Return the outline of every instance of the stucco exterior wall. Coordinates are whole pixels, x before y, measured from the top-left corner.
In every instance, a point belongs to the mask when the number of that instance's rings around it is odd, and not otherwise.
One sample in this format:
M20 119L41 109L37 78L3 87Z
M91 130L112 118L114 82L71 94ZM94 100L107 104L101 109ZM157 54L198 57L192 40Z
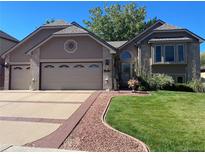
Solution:
M41 46L40 50L41 50L40 54L40 58L43 59L99 59L103 57L103 49L102 45L101 45L91 38L87 36L77 36L75 37L57 37L53 38L43 45ZM77 43L77 50L73 53L67 53L64 48L64 43L68 40L75 40Z
M15 45L16 45L16 42L11 41L3 38L0 38L0 54L4 53L6 51Z
M30 60L31 74L31 82L30 89L33 90L39 90L40 86L39 88L40 82L40 49L36 49L33 53Z
M30 38L18 47L11 52L10 55L10 61L13 62L30 62L30 57L24 53L26 52L34 46L36 45L43 40L49 36L53 33L59 30L59 28L53 28L51 29L43 29L37 33L31 38Z
M16 42L2 38L0 38L0 54L1 54L5 52L9 49L17 44L17 42ZM5 68L2 66L0 66L0 89L4 89L4 77L5 79L4 72ZM4 64L4 59L0 58L0 64Z

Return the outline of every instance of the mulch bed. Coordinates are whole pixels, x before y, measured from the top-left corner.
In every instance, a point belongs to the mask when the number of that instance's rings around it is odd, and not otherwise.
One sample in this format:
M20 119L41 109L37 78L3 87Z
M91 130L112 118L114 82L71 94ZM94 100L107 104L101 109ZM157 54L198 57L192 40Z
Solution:
M128 136L118 132L106 126L103 121L102 118L108 105L110 100L113 96L126 95L132 95L136 96L147 95L146 93L136 93L134 94L126 92L102 92L101 94L95 101L76 127L71 133L65 141L60 148L62 149L77 150L81 151L106 152L114 152L112 151L119 152L141 152L148 151L143 143Z

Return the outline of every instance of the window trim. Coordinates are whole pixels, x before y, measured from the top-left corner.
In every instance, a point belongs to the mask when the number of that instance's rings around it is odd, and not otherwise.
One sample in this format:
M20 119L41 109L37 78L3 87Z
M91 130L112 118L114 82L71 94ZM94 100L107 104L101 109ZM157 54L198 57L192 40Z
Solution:
M160 64L186 64L187 60L185 59L187 58L186 55L186 49L187 51L185 44L183 43L169 43L171 44L167 43L166 44L160 43L162 44L153 44L152 49L153 50L152 55L152 61L153 63L151 64L157 64L155 65ZM174 60L173 62L165 61L165 47L167 46L174 46ZM182 45L183 47L184 57L184 61L179 62L178 57L178 46L179 46ZM161 46L161 62L156 62L155 56L156 54L156 48L157 46Z
M120 52L119 57L121 62L129 62L133 61L133 55L131 51L127 50L122 50L124 51ZM128 52L130 54L131 58L127 60L121 59L121 54L126 53L124 52Z

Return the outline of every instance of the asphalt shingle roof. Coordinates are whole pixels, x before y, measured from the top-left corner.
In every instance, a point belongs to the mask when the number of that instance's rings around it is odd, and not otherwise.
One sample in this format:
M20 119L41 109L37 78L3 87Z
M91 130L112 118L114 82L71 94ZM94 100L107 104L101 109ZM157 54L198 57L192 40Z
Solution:
M181 29L183 28L179 27L165 23L164 24L155 29L156 30L172 30Z
M76 34L81 33L79 34L85 33L89 33L87 31L74 25L72 25L64 29L54 33L55 34Z
M127 42L128 41L107 41L107 43L108 43L113 46L113 47L118 48Z
M0 31L0 37L3 38L16 42L19 42L17 39L4 32L1 30Z
M179 38L154 38L149 40L149 42L161 42L164 41L162 42L175 41L190 41L193 39L186 37L181 37Z

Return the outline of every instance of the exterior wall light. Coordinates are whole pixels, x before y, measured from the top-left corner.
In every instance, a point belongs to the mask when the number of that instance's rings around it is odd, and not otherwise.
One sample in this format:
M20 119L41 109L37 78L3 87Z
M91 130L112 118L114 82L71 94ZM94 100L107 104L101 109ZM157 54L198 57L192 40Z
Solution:
M110 71L109 64L110 66L110 61L111 60L107 59L105 61L105 67L104 72L110 72Z
M3 64L0 65L5 68L9 68L9 63L6 62Z

